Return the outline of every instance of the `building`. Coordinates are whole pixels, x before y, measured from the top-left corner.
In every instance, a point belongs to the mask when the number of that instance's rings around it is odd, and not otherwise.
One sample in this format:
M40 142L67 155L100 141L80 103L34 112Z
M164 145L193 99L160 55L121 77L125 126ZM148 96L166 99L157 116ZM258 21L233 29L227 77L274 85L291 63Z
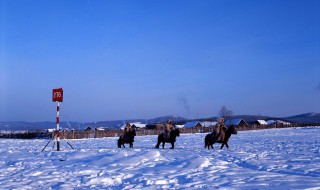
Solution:
M184 125L175 125L175 128L184 128Z
M275 124L277 122L274 120L268 120L265 122L269 125Z
M136 128L141 129L146 128L147 124L142 124L141 122L138 122L134 123L129 123L131 127L132 128ZM124 129L126 125L127 124L125 124L121 126L121 129L124 130Z
M290 126L291 124L291 123L284 121L280 120L276 120L276 123L284 126Z
M264 120L257 120L255 123L255 124L260 125L268 125L268 123Z
M146 125L148 124L134 123L130 123L130 124L132 128L136 128L141 129L146 128Z
M227 120L225 123L226 126L230 126L232 125L240 127L248 127L248 124L242 119L234 119L230 120Z
M199 123L204 127L212 127L216 126L217 122L204 121Z
M274 125L278 124L286 126L290 126L291 124L291 123L280 120L269 120L265 122L269 125Z
M202 127L201 123L197 121L191 121L193 122L188 122L184 124L184 127L187 128L198 127Z

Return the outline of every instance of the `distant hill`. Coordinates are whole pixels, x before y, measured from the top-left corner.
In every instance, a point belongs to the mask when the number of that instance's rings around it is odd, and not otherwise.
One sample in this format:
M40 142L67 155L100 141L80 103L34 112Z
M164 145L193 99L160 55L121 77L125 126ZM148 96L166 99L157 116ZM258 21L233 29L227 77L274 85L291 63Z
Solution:
M307 113L293 116L284 118L285 119L289 121L289 122L306 123L320 123L320 113L316 113L310 112L312 113Z
M174 122L184 121L188 119L182 117L176 116L162 116L164 117L159 117L152 119L146 120L148 119L139 119L119 120L109 121L87 122L60 122L60 127L61 129L65 129L72 130L70 129L79 130L83 130L87 128L87 127L91 127L92 129L97 128L114 129L118 129L123 125L128 122L131 123L135 122L148 123L146 124L162 123L167 122L168 119L170 119ZM57 123L48 121L40 122L35 122L13 121L15 122L9 121L11 122L0 122L0 130L10 131L27 130L33 130L31 131L40 130L54 129L56 128L56 124Z
M9 121L11 122L0 122L0 130L12 131L23 130L44 130L56 128L56 124L57 123L48 121L40 122L31 122L17 121L13 121L15 122ZM60 127L62 128L66 128L81 129L85 126L83 123L79 122L60 122Z
M265 120L276 119L280 119L278 118L266 116L256 115L232 115L234 116L224 117L225 120L236 119L242 119L248 123L252 123L258 120ZM213 117L208 119L211 121L217 121L218 118L217 117ZM205 119L200 119L203 120L207 120Z
M87 127L91 127L92 129L97 128L114 129L118 129L127 122L139 122L149 124L160 123L164 123L168 121L168 119L172 120L174 123L181 124L191 120L183 117L177 116L167 115L169 116L164 116L151 119L139 119L121 120L107 121L89 122L83 123L85 122L61 122L60 125L61 129L68 129L83 130L87 128ZM243 119L248 123L252 123L259 119L264 120L269 120L271 119L275 120L279 119L285 121L293 122L298 123L320 123L320 113L307 113L303 114L293 116L281 118L265 116L257 115L235 115L224 119L226 120L231 119ZM56 129L56 123L48 121L40 122L33 122L15 121L13 122L0 122L0 130L12 131L23 130L28 130L30 131L39 130ZM216 117L204 118L198 120L202 121L206 120L211 121L216 121L217 119Z
M189 119L183 117L177 116L173 116L169 115L167 116L158 117L153 119L148 120L149 125L150 124L159 123L166 123L169 119L173 122L176 123L181 121L185 121Z

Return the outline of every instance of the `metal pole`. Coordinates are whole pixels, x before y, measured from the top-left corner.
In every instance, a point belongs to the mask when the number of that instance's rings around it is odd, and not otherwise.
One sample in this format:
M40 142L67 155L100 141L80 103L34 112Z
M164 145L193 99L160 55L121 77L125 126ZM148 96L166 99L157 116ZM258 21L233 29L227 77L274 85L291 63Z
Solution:
M60 151L60 125L59 127L60 119L59 120L60 112L60 103L58 100L57 105L57 115L56 119L57 127L57 132L56 136L57 144L57 151Z
M41 152L45 151L44 150L48 145L51 141L53 139L50 139L50 140L45 146L42 150Z

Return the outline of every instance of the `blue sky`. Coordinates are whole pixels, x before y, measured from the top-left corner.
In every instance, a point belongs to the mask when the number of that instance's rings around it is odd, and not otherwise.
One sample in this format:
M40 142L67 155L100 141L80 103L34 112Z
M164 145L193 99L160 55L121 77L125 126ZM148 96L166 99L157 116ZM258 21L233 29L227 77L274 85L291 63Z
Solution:
M147 119L172 114L191 118L216 116L224 104L236 114L257 114L282 117L309 112L320 112L320 1L228 1L181 1L139 1L61 1L31 1L1 0L0 109L0 121L55 121L56 103L51 102L51 93L53 88L60 87L64 88L64 101L61 105L61 120L70 121L93 121L143 118Z

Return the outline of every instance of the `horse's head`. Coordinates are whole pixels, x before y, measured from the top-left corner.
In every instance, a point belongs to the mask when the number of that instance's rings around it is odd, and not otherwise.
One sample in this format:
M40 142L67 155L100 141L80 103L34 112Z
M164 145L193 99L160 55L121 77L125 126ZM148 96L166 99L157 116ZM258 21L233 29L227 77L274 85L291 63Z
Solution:
M180 136L180 130L177 128L173 129L175 130L171 130L170 135L171 133L171 136L175 138L175 137Z
M237 133L237 131L234 125L231 125L231 127L230 125L226 131L227 132L231 134L232 134L236 135Z

